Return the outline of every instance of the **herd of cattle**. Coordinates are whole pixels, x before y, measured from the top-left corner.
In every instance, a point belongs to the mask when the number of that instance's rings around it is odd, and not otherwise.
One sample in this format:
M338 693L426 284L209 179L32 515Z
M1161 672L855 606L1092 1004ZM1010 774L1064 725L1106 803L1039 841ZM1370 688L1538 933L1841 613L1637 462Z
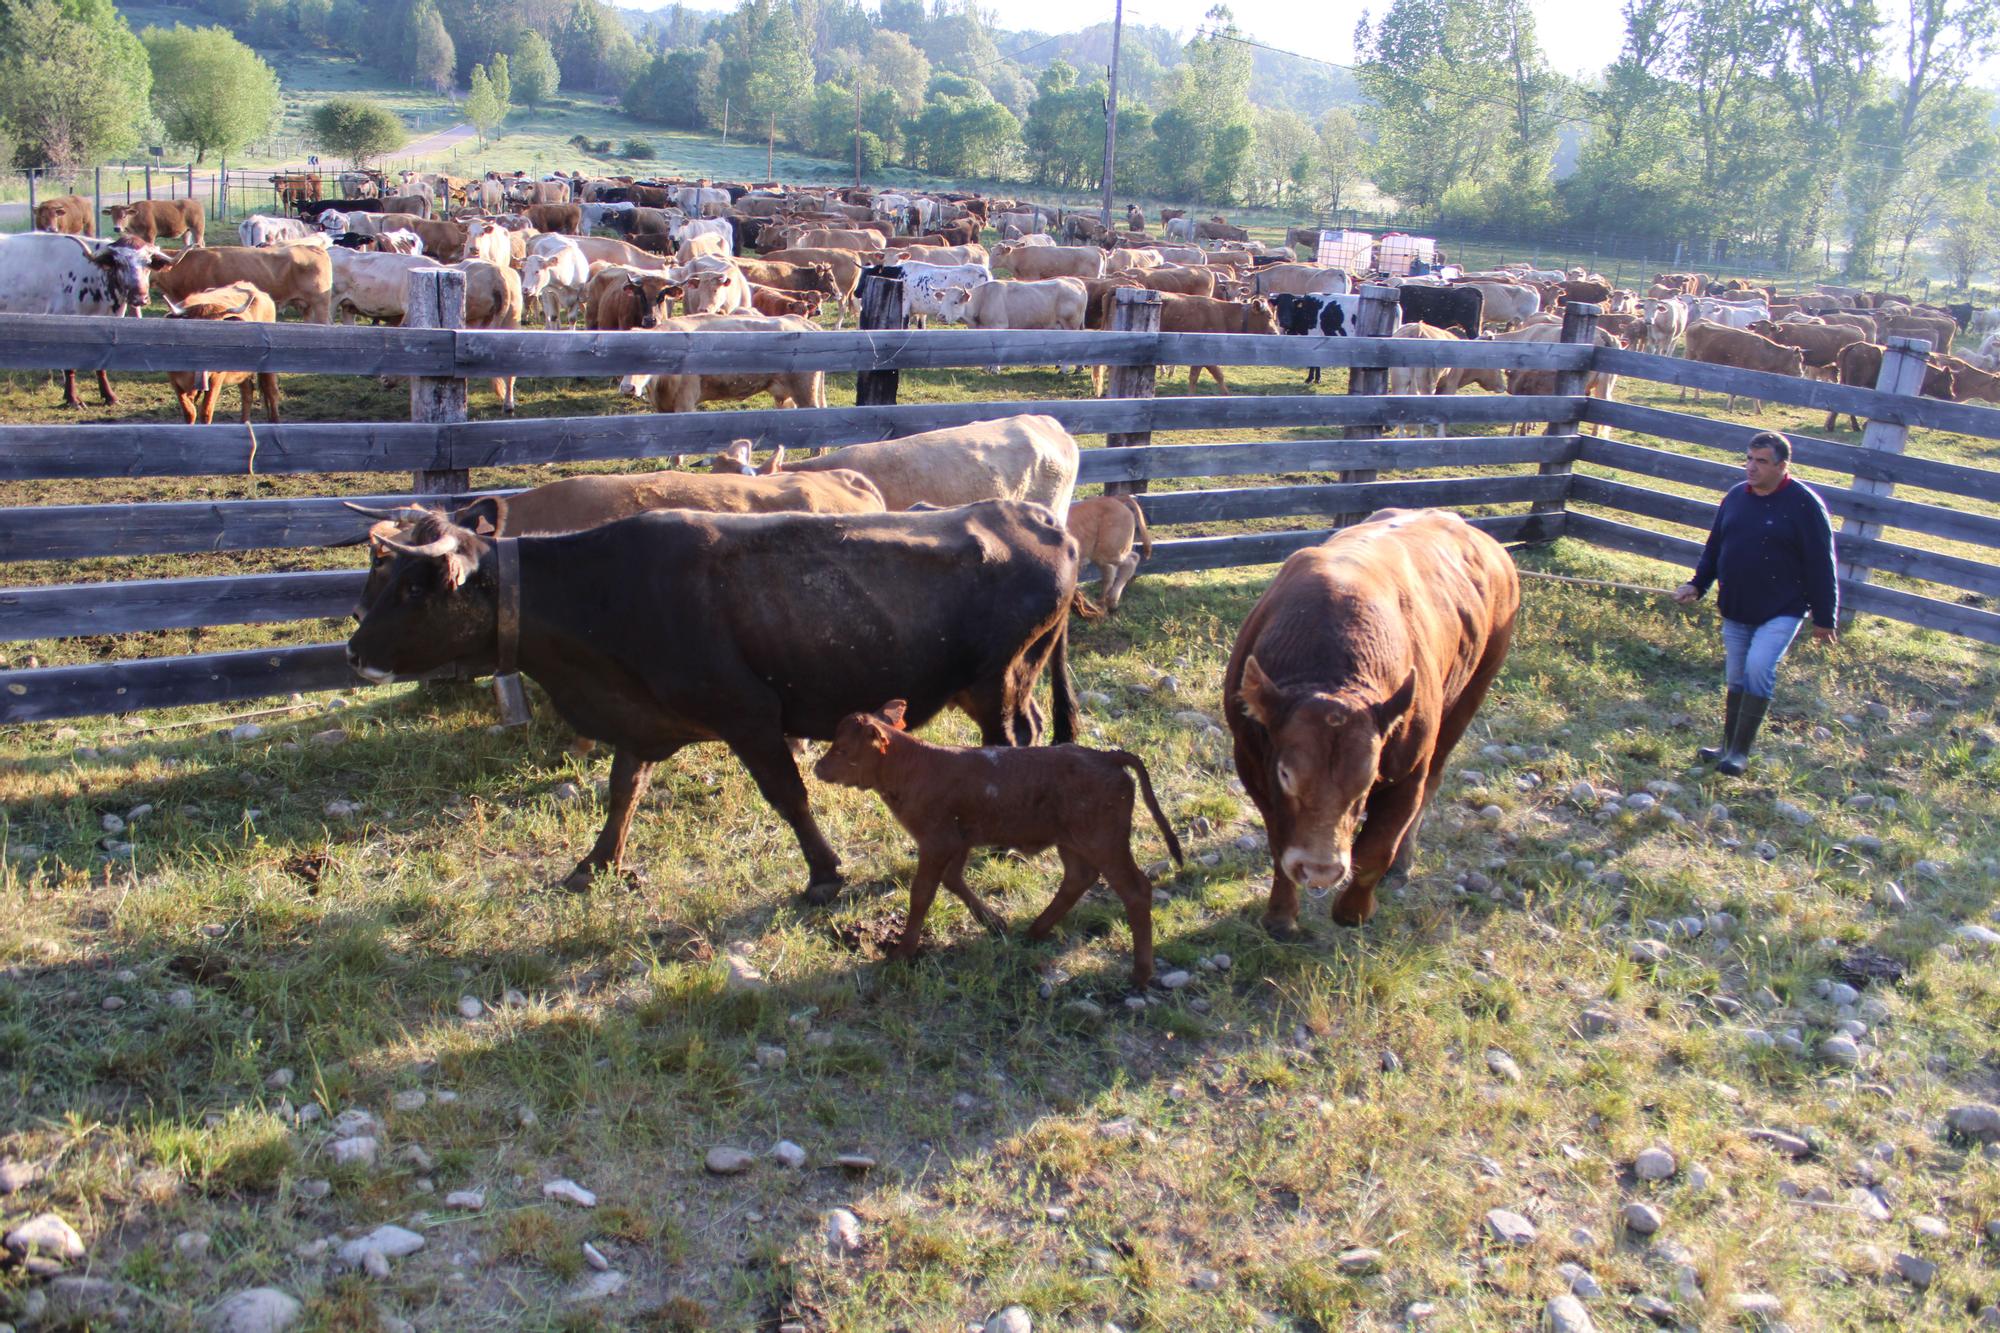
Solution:
M655 765L691 743L727 743L795 834L809 868L808 898L824 903L840 886L839 859L813 819L793 749L800 739L831 741L820 776L878 790L920 850L901 954L913 950L940 883L997 926L962 878L973 846L1060 847L1065 878L1030 934L1045 935L1101 874L1126 905L1136 984L1151 975L1150 893L1128 850L1137 795L1179 853L1141 761L1126 753L1031 748L1075 739L1077 707L1067 670L1069 617L1102 614L1076 591L1081 566L1097 564L1112 608L1149 541L1130 497L1076 498L1077 441L1052 417L1017 416L759 465L747 440L716 455L709 470L572 478L444 511L368 511L370 564L348 660L364 679L412 678L447 666L532 674L577 733L615 747L605 827L565 883L577 890L620 868L633 815ZM327 198L316 178L291 183L288 215L245 219L234 246L207 246L200 206L173 200L111 209L117 239L98 240L82 199L45 201L34 234L0 238L0 312L137 314L159 289L173 318L272 322L286 309L309 321L404 318L411 270L445 263L466 273L468 326L517 329L533 307L549 329L807 330L830 303L844 324L869 269L900 277L909 314L983 328L1104 329L1127 286L1160 292L1162 331L1353 335L1364 278L1255 242L1220 219L1165 218L1165 242L1131 209L1122 229L982 197L491 175L482 179L351 180ZM1273 865L1266 925L1280 935L1296 927L1299 888L1331 892L1337 922L1366 921L1381 879L1405 863L1441 772L1507 654L1520 590L1507 552L1452 514L1386 512L1290 559L1243 623L1224 678L1224 709L1240 779L1265 820ZM1597 304L1599 343L1870 385L1887 337L1924 336L1935 347L1935 394L1992 396L1991 348L1953 357L1953 338L1994 323L1984 315L1835 287L1797 298L1690 274L1661 274L1643 297L1588 274L1511 266L1454 277L1395 278L1399 338L1558 339L1565 304ZM636 376L626 387L668 413L769 390L782 405L823 405L820 374ZM1552 392L1551 372L1394 369L1392 393ZM962 752L905 736L950 705L974 719L986 748ZM253 380L245 372L186 372L175 379L186 420L209 420L220 387ZM1033 699L1045 672L1053 685L1050 718ZM254 377L275 420L276 383Z
M272 178L290 216L253 215L238 226L239 245L209 247L199 200L147 201L105 209L119 239L98 243L88 202L70 195L41 202L35 218L40 235L0 238L0 312L98 314L138 312L158 287L173 318L269 320L288 310L307 321L402 320L410 271L444 263L467 273L467 328L519 329L535 314L547 329L801 331L831 303L844 327L866 272L901 277L907 315L980 329L1106 329L1122 287L1158 291L1162 332L1348 336L1356 331L1361 275L1294 257L1316 234L1296 228L1283 248L1262 244L1219 217L1200 221L1162 209L1163 240L1134 207L1115 230L1093 216L986 197L569 176L340 175L338 197L323 197L317 173ZM1834 287L1782 301L1769 289L1687 273L1659 274L1643 297L1586 271L1509 266L1464 275L1374 278L1396 288L1398 337L1555 341L1565 304L1599 304L1598 342L1728 365L1872 386L1887 336L1922 336L1934 347L1925 394L2000 401L2000 312L1911 303L1880 292ZM824 378L815 372L629 376L622 387L662 413L769 392L780 406L824 406ZM1495 392L1548 393L1549 371L1402 371L1392 377L1392 393L1450 394L1473 384ZM240 382L249 415L249 376L225 371L177 381L185 420L209 421L219 388ZM1953 340L1968 328L1987 335L1978 351L1953 355ZM1190 386L1205 371L1227 393L1221 367L1190 366ZM504 411L515 406L512 380L493 382ZM1608 397L1613 377L1593 375L1588 392ZM267 411L276 419L276 395L264 384ZM78 405L70 375L64 403Z
M1133 937L1133 984L1151 978L1151 888L1129 852L1136 785L1176 859L1181 849L1137 756L1075 747L1077 706L1068 670L1068 619L1101 614L1077 593L1081 565L1125 554L1105 575L1129 577L1138 508L1125 496L1074 498L1078 445L1053 417L1019 416L842 449L790 466L754 463L746 440L717 455L710 471L570 478L456 510L366 510L370 566L347 659L361 677L379 683L442 669L519 670L537 679L564 720L584 737L614 746L605 827L563 884L578 891L621 869L632 819L655 766L691 743L726 743L794 834L808 866L807 901L827 903L841 887L840 859L815 822L795 759L798 741L831 741L815 772L824 780L876 790L918 844L910 911L894 956L912 954L940 883L990 929L1001 923L964 882L967 855L977 846L1061 849L1064 880L1028 935L1045 937L1101 875L1122 900ZM1450 513L1386 511L1291 559L1244 622L1225 678L1225 708L1242 782L1265 819L1274 867L1266 925L1281 936L1296 928L1299 888L1332 892L1335 921L1365 922L1382 878L1408 861L1422 814L1455 746L1505 658L1520 593L1511 558L1497 543ZM964 710L982 733L977 750L924 744L904 735L950 706ZM1053 691L1047 722L1033 695L1045 671ZM715 590L755 587L759 596L715 596Z

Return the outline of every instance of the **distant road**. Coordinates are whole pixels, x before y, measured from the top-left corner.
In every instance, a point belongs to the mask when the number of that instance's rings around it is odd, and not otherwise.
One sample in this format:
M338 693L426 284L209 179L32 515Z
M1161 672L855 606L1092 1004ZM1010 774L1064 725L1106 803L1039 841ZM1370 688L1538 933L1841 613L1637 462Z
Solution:
M423 158L449 153L454 146L474 137L476 133L475 128L469 124L461 124L454 127L411 142L392 156L411 158Z

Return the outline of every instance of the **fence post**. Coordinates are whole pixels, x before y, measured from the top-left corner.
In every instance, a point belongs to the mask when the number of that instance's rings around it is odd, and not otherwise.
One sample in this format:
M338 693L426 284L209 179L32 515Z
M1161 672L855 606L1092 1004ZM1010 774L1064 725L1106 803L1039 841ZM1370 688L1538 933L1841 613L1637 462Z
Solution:
M28 200L28 214L31 228L35 225L33 221L37 204L36 173L33 168L29 168L26 173Z
M1126 333L1158 334L1163 304L1159 293L1150 289L1120 288L1113 292L1111 331ZM1104 397L1111 398L1152 399L1155 394L1158 366L1154 364L1109 367ZM1105 447L1130 447L1151 446L1153 433L1149 430L1107 433ZM1137 494L1147 492L1147 480L1107 482L1102 489L1104 494Z
M1360 287L1353 337L1388 338L1393 336L1400 314L1397 288L1371 284ZM1350 368L1348 393L1352 396L1381 396L1387 393L1387 367L1355 367ZM1375 469L1355 469L1341 472L1340 483L1363 483L1376 481L1378 474ZM1348 438L1365 438L1378 434L1381 427L1377 424L1349 427ZM1342 527L1359 522L1368 516L1364 511L1335 515L1335 526Z
M462 271L438 267L415 268L407 275L405 328L462 329L466 311L466 276ZM411 378L411 421L447 425L468 420L468 391L465 379L421 376ZM414 473L413 491L421 495L457 494L469 489L469 470L460 468L424 469Z
M194 198L194 164L190 161L186 166L186 197L191 200Z
M860 329L901 331L908 327L908 319L905 309L905 291L900 266L892 266L898 276L870 272L862 277L858 293ZM861 371L857 374L855 405L860 406L894 405L898 400L900 371L896 369Z
M1596 324L1603 311L1600 305L1572 302L1564 306L1560 341L1567 344L1581 344L1594 350L1596 345ZM1585 393L1591 372L1588 365L1578 370L1556 371L1554 391L1559 396L1581 398ZM1562 496L1533 502L1530 512L1534 514L1561 514L1566 508L1568 485ZM1540 475L1569 475L1572 471L1572 461L1567 458L1545 462L1538 467ZM1545 427L1545 434L1556 434L1579 429L1581 425L1559 429L1554 422Z
M146 200L151 201L153 197L152 176L152 165L149 160L144 166L144 191Z
M90 224L86 229L86 234L95 237L103 215L102 194L102 169L100 165L93 168L93 186L92 215Z
M1878 391L1913 396L1919 395L1931 342L1922 338L1892 337L1885 339L1885 350L1875 386ZM1908 428L1903 424L1871 418L1864 428L1861 447L1896 454L1904 452ZM1865 539L1879 538L1881 524L1859 521L1851 517L1843 520L1839 533ZM1854 491L1885 496L1894 494L1895 484L1889 481L1854 476ZM1838 569L1839 577L1861 583L1870 581L1868 568L1842 563ZM1852 609L1843 604L1840 622L1845 626L1852 618Z

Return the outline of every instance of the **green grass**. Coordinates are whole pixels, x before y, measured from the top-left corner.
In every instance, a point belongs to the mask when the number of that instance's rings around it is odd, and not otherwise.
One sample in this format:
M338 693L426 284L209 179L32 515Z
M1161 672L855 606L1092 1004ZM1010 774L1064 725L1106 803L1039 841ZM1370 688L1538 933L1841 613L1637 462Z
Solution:
M1935 1128L1949 1105L1993 1095L2000 994L1989 960L1949 934L1995 908L2000 672L1987 649L1865 617L1834 653L1799 647L1753 773L1735 784L1689 770L1717 712L1715 619L1630 595L1530 581L1513 659L1452 766L1411 877L1363 931L1336 931L1309 901L1304 944L1276 945L1257 927L1269 868L1225 745L1183 715L1219 716L1220 674L1235 632L1272 570L1140 577L1117 617L1076 628L1086 741L1143 754L1190 852L1155 917L1160 963L1196 979L1135 1014L1123 1006L1129 942L1115 902L1093 894L1047 945L989 938L947 901L915 965L881 963L913 868L909 843L870 795L808 784L853 887L832 909L802 909L794 843L725 751L697 747L665 767L633 828L637 889L550 893L601 823L604 755L578 756L544 700L530 729L494 734L482 693L394 688L309 699L245 744L226 739L225 708L0 731L0 1154L48 1168L0 1217L60 1211L90 1242L92 1270L144 1291L142 1327L179 1328L225 1292L270 1283L305 1299L311 1328L365 1328L385 1314L446 1328L960 1328L1018 1300L1042 1327L1388 1329L1425 1301L1438 1328L1527 1328L1575 1260L1606 1288L1599 1325L1639 1327L1620 1307L1642 1294L1674 1301L1686 1322L1724 1327L1731 1293L1773 1293L1794 1328L1955 1328L1998 1291L1982 1227L2000 1212L1995 1165ZM1799 1027L1810 1052L1837 1017L1811 990L1865 946L1904 967L1902 984L1870 988L1870 1062L1858 1073L1750 1044L1742 1029ZM0 505L392 489L401 477L238 477L0 485ZM333 622L6 645L10 666L340 637ZM13 583L352 564L339 550L15 566ZM358 378L285 376L288 420L397 419L404 392ZM1080 378L1030 371L906 373L903 401L1077 396ZM312 1243L389 1221L420 1228L429 1243L379 1283L340 1275ZM971 879L1011 923L1031 920L1057 878L1048 855L983 860ZM333 1167L301 1106L369 1110L385 1123L377 1168ZM1566 542L1521 557L1533 569L1667 585L1678 573ZM764 1152L781 1137L806 1147L809 1166L711 1178L701 1159L716 1144ZM1727 912L1736 923L1641 967L1625 948L1673 918ZM619 410L606 386L532 381L521 392L530 417ZM1581 779L1623 793L1655 783L1684 821L1598 811L1568 797ZM67 421L39 376L0 378L0 419ZM124 376L125 403L84 419L161 422L172 409L157 377ZM587 1240L632 1280L606 1302L575 1303ZM1539 1244L1509 1253L1484 1235L1490 1207L1533 1216ZM1651 1247L1621 1233L1617 1210L1634 1197L1658 1203L1668 1224ZM1746 1137L1759 1124L1810 1132L1819 1152L1793 1164ZM1911 451L1990 467L1990 444L1919 431ZM1874 1225L1843 1206L1871 1172L1885 1179L1897 1218ZM860 1214L862 1251L829 1257L821 1219L834 1206ZM1630 1179L1636 1151L1671 1143L1682 1173L1659 1186ZM102 818L144 804L129 860L104 854ZM1928 1292L1883 1274L1903 1248L1940 1264ZM544 1201L540 1184L566 1175L598 1193L595 1211ZM1241 370L1239 393L1294 392L1296 372ZM1348 1276L1335 1260L1350 1245L1382 1250L1380 1273ZM187 1229L213 1236L207 1258L182 1258L171 1242ZM1699 1274L1706 1305L1678 1300L1675 1261ZM445 1193L483 1187L478 1213L446 1212ZM728 983L732 955L762 971L762 990ZM1671 392L1625 382L1620 398L1676 406ZM1488 1072L1493 1045L1521 1064L1518 1085ZM396 1111L390 1097L412 1088L456 1097ZM1875 906L1885 880L1909 890L1909 912ZM548 471L479 471L478 486L544 477ZM1770 407L1761 424L1804 427L1810 414ZM1945 1219L1943 1241L1909 1231L1919 1213ZM1589 1036L1582 1012L1612 1011L1617 1029ZM862 1176L831 1165L845 1151L877 1159ZM955 714L932 737L972 739ZM1164 854L1142 825L1141 863Z

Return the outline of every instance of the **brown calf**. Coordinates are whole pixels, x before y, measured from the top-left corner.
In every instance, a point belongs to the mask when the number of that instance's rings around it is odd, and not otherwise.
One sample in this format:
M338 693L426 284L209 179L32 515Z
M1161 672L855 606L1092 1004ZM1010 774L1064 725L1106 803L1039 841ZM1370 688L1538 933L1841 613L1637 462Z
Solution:
M248 424L251 410L251 385L254 380L270 422L280 422L278 387L275 374L244 371L171 371L168 377L186 424L212 424L216 402L225 388L238 385L241 398L241 419ZM178 305L169 297L169 318L274 323L277 309L270 296L248 281L197 292Z
M839 722L832 745L813 770L820 780L878 792L900 825L917 840L918 860L905 927L889 957L911 959L919 949L924 922L940 881L962 900L980 923L996 934L1004 933L1003 921L964 883L964 868L971 852L978 847L1014 848L1031 853L1057 846L1065 872L1053 899L1028 930L1030 940L1043 940L1102 875L1123 903L1133 941L1132 985L1143 986L1152 978L1151 884L1130 853L1134 787L1129 768L1175 861L1185 863L1181 847L1158 804L1145 764L1134 754L1075 746L959 748L926 743L904 731L905 702L894 699L876 713L853 713Z
M1141 559L1151 555L1150 536L1139 503L1129 493L1073 499L1064 522L1079 544L1081 561L1097 566L1102 580L1105 610L1115 610Z

